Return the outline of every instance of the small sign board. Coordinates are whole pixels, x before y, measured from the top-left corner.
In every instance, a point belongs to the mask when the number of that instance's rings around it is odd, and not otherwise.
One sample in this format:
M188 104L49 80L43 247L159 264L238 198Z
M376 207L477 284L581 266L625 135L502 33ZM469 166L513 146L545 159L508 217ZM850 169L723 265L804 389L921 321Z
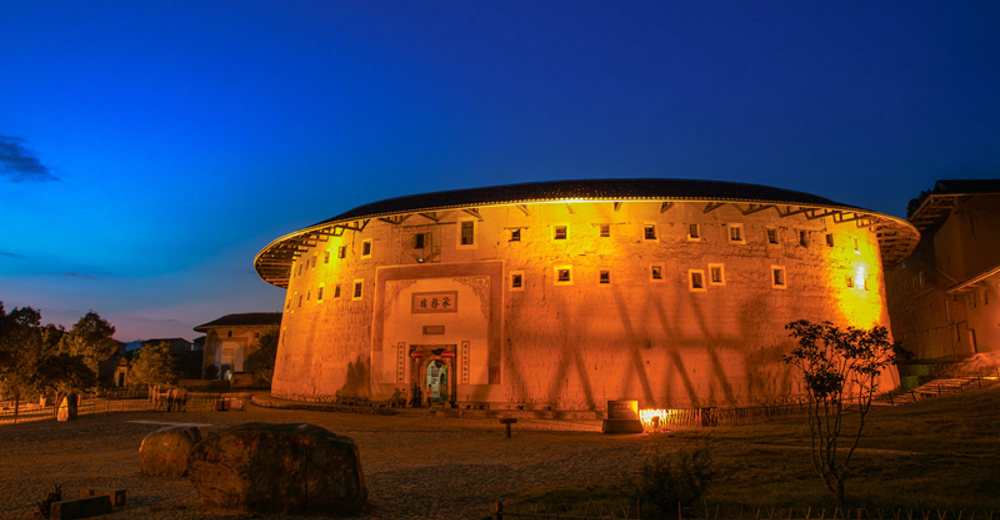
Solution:
M440 291L438 292L429 292L413 293L411 303L411 313L417 314L430 313L456 313L458 304L457 299L457 291Z
M454 358L455 356L455 352L453 351L445 351L440 354L441 359L442 358Z
M637 400L618 400L616 401L608 401L607 408L608 412L607 415L608 419L624 419L639 420L638 405Z
M422 358L425 357L425 353L421 351L414 351L410 352L410 357L416 359Z

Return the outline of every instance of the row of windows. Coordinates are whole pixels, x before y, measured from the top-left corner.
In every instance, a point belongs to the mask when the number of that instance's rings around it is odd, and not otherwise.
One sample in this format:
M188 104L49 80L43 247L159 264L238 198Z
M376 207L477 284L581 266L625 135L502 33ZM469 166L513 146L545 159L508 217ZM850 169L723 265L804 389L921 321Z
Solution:
M475 246L475 221L461 221L459 245L464 246ZM726 224L729 242L746 244L743 223ZM566 241L570 239L569 225L553 225L552 230L552 241ZM645 223L643 227L643 238L649 241L659 241L659 236L657 223ZM414 233L412 245L414 249L424 249L429 246L429 233ZM702 237L701 224L689 224L687 236L688 241L700 241ZM365 239L361 245L361 258L368 258L372 256L373 246L372 239ZM766 228L766 239L769 244L779 244L779 230L775 228ZM810 243L810 232L805 230L797 230L799 246L807 247ZM520 242L522 238L522 228L509 228L508 242ZM307 268L315 268L317 258L313 257L299 264L298 276ZM611 224L598 224L600 238L607 238L611 237ZM828 247L835 247L835 234L827 233L824 238ZM347 246L338 246L337 251L337 259L345 259L347 254ZM860 243L858 238L853 237L853 248L856 253L860 253ZM330 260L330 251L323 251L323 261L326 265Z
M705 291L708 285L717 286L723 286L727 283L723 264L708 264L707 277L705 269L692 269L688 271L689 289L693 291ZM553 284L558 285L572 285L574 281L574 267L569 265L553 267ZM771 277L772 287L779 288L786 288L787 284L784 266L771 266ZM523 290L526 283L526 276L524 271L512 271L509 276L509 289L517 291ZM664 280L664 264L654 264L649 267L650 281L655 282L660 282ZM612 269L599 269L597 280L598 285L612 285Z
M310 288L305 295L301 295L296 292L286 301L286 309L292 309L293 305L297 308L302 306L303 301L307 302L311 300L312 296L312 291ZM363 293L363 279L358 279L353 281L353 292L352 300L358 300L362 299ZM324 298L325 287L321 285L317 288L316 301L321 303ZM341 286L338 284L333 286L333 298L337 299L341 298Z

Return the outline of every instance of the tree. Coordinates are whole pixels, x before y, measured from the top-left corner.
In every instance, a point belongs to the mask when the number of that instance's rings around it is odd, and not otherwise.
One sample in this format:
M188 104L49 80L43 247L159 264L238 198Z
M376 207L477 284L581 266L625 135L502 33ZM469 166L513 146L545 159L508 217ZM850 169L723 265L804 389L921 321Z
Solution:
M98 376L87 364L82 356L73 356L63 353L58 355L46 357L37 367L35 377L35 385L41 392L52 392L54 399L55 406L54 414L57 410L62 398L66 395L73 392L79 392L90 389L98 385Z
M62 329L51 325L41 326L41 313L30 307L16 308L6 314L0 301L0 394L14 400L15 422L19 413L19 405L22 397L34 391L37 386L37 371L40 364L47 358L55 354L56 348L63 333Z
M786 324L789 335L798 341L798 345L783 361L798 368L802 373L809 400L809 421L812 444L812 461L814 468L833 495L837 506L846 506L844 483L849 474L851 458L859 443L867 414L878 386L878 377L884 368L893 362L892 346L887 328L880 326L865 330L849 327L845 332L829 322L814 324L804 319ZM858 411L859 418L856 430L845 431L843 416L848 409ZM848 446L842 450L840 445L842 437ZM853 400L857 406L849 406Z
M99 362L107 360L111 356L115 354L118 348L118 342L112 338L116 331L115 327L101 317L91 309L85 316L81 318L63 338L60 344L60 351L75 356L82 356L89 367L96 373L98 369Z
M144 384L149 387L156 386L173 386L178 382L179 377L175 368L173 359L170 353L170 342L161 342L144 346L138 351L138 356L131 364L129 379L139 384Z
M249 371L253 372L255 379L271 384L273 377L277 353L280 333L278 327L273 327L262 333L258 340L256 349L247 356L247 366Z

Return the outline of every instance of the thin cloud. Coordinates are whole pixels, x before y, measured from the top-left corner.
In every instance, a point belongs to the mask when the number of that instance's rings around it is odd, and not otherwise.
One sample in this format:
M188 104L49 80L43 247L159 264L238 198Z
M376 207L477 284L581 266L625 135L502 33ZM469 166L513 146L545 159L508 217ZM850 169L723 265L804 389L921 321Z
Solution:
M2 256L14 258L26 258L26 256L24 255L8 252L4 251L0 251L0 256Z
M64 273L66 276L83 278L92 279L96 278L97 277L91 275L78 273L66 272L68 273Z
M0 174L6 177L11 181L17 183L28 181L41 182L59 180L50 171L33 153L21 144L25 142L22 138L7 136L0 136Z

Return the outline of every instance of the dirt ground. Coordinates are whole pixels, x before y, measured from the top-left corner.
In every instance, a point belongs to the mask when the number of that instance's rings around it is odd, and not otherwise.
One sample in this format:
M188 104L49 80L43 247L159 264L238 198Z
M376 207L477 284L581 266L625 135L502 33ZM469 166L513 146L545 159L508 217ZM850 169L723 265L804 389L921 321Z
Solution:
M263 516L211 513L201 508L196 491L188 480L146 476L139 473L138 450L145 435L167 424L199 423L203 435L243 422L311 423L354 439L359 446L372 509L360 518L401 518L481 519L491 515L496 501L533 488L563 485L585 485L619 477L638 466L649 453L669 449L669 435L601 435L599 420L561 420L521 419L513 427L513 438L507 439L498 419L462 419L431 416L426 410L407 410L393 417L309 411L268 409L250 405L246 412L154 412L87 415L70 422L42 421L0 426L0 518L32 518L36 503L56 484L62 485L64 499L78 496L81 489L89 486L126 488L128 495L127 506L106 518L166 519L225 518L270 518Z

